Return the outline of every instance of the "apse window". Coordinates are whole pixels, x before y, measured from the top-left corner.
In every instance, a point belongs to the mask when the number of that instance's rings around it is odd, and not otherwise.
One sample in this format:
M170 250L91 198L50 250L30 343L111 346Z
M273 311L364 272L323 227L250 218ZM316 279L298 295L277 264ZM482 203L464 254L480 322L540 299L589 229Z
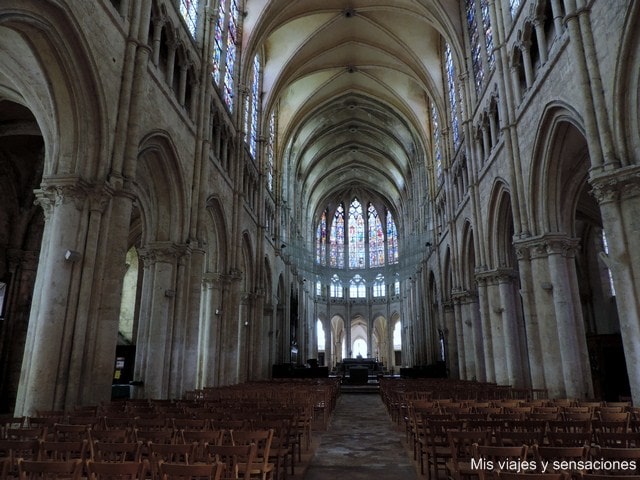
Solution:
M614 297L616 296L615 285L614 287L613 276L611 270L608 266L605 267L607 275L608 284L611 296ZM602 230L602 245L605 255L609 256L609 250L607 238L604 230Z

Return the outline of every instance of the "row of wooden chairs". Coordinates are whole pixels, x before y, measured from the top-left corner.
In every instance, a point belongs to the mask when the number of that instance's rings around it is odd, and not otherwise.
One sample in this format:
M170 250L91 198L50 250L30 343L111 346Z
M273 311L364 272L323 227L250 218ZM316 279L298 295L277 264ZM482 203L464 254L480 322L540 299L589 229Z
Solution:
M98 462L88 460L84 469L82 460L56 461L52 460L46 461L32 461L20 459L18 463L20 480L80 480L84 478L91 480L145 480L149 471L149 465L147 461L118 463ZM159 467L159 479L164 480L222 480L226 478L239 478L234 476L225 476L226 465L221 462L206 464L191 465L160 462ZM86 475L82 474L86 467Z

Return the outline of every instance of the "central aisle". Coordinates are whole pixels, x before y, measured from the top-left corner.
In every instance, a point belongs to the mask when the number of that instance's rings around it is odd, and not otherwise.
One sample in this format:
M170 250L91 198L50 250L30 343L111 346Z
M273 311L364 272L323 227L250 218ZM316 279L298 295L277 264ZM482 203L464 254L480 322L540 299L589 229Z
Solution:
M390 419L378 394L348 394L342 393L339 398L327 431L321 434L320 443L304 476L304 480L372 480L413 480L419 477L403 443L403 435Z

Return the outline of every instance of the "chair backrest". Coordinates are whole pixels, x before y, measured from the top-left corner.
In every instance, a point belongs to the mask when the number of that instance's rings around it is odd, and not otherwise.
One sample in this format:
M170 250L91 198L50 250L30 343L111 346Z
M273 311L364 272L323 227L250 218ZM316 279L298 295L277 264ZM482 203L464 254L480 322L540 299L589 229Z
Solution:
M58 441L80 441L85 439L89 440L88 429L86 425L64 424L57 423L52 426L53 440Z
M582 446L591 444L592 436L591 432L568 432L548 431L547 436L548 444L552 446Z
M98 462L88 459L87 464L88 480L142 480L146 478L148 467L148 461L140 461L116 463L110 462Z
M109 462L113 463L134 462L139 462L141 459L141 452L142 444L139 442L115 443L104 442L96 441L91 444L91 459L96 462Z
M219 462L225 464L223 479L238 479L239 470L240 464L251 465L255 463L257 455L257 448L255 444L247 445L208 445L207 449L209 456L211 462ZM243 480L250 480L251 470L247 467L244 471Z
M491 432L487 431L466 431L448 430L447 435L453 462L469 461L473 457L474 449L474 444L479 445L485 445L490 442Z
M542 446L536 445L533 446L534 454L537 465L542 465L547 464L549 469L552 469L555 464L562 470L564 470L563 466L566 461L570 468L571 462L584 462L587 458L589 451L589 446Z
M502 472L497 472L497 478L500 480L568 480L571 478L568 474L561 472L539 473L524 473Z
M274 429L269 429L267 430L247 430L231 431L232 445L246 445L255 444L257 449L257 456L267 464L274 433Z
M597 431L594 433L595 437L595 441L600 447L623 448L629 448L640 447L640 432L607 432Z
M38 458L40 460L51 460L66 461L78 459L84 461L88 459L89 455L89 445L87 440L84 439L79 441L46 441L40 442Z
M598 446L591 450L591 457L600 460L609 461L609 469L600 471L594 471L594 473L607 473L611 476L616 475L640 475L640 448L620 448L600 447Z
M133 433L134 433L134 440L142 443L147 444L148 442L169 444L174 443L175 435L173 429L159 430L144 430L136 428Z
M19 476L20 480L79 480L82 472L82 460L60 461L51 460L43 461L34 461L19 459L18 464Z
M90 443L97 441L112 443L130 443L133 439L133 429L124 428L122 429L118 429L100 430L92 429L89 431Z
M207 464L189 465L160 462L158 466L161 480L220 480L225 470L225 463L218 462Z
M496 432L496 444L502 446L511 446L526 445L530 447L536 444L543 444L545 435L544 431L516 431L500 430Z

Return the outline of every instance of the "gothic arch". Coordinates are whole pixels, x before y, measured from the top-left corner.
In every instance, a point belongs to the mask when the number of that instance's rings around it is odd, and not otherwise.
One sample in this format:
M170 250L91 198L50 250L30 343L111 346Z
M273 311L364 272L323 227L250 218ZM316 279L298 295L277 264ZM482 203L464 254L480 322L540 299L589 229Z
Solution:
M631 2L626 18L622 43L616 63L615 82L614 92L612 96L613 102L613 114L614 132L619 149L616 153L622 165L638 164L639 160L634 152L640 151L640 74L637 69L631 66L640 64L640 4L636 2Z
M513 236L514 232L511 203L511 197L509 189L506 182L502 179L497 179L494 184L492 193L490 199L488 210L489 217L488 226L489 264L492 268L514 267L514 261L511 255L513 248Z
M216 197L211 197L206 201L207 209L207 213L204 226L206 261L205 269L209 272L228 273L228 252L229 238L227 224L224 210L220 200Z
M7 0L3 5L5 13L0 18L0 49L5 52L4 71L0 73L0 98L8 98L28 107L36 119L45 142L44 175L78 175L86 179L93 179L106 174L107 170L104 139L109 138L103 118L104 106L104 95L97 85L97 70L72 12L66 11L47 2L16 0ZM89 158L96 160L88 162L84 160Z
M143 225L143 245L152 242L172 242L179 243L184 241L189 216L186 206L187 195L176 149L168 135L163 132L154 132L142 140L139 152L138 164L134 189L140 209Z
M560 232L572 235L574 215L582 190L586 183L589 166L589 159L584 132L577 120L578 115L567 106L559 105L549 105L541 119L535 148L532 156L530 189L532 201L532 233L539 234L550 232Z
M462 283L462 288L468 291L476 291L475 282L476 254L474 240L473 228L468 220L464 222L461 246L460 263Z

